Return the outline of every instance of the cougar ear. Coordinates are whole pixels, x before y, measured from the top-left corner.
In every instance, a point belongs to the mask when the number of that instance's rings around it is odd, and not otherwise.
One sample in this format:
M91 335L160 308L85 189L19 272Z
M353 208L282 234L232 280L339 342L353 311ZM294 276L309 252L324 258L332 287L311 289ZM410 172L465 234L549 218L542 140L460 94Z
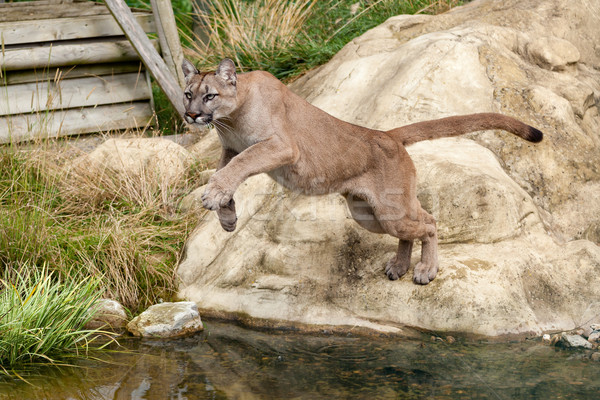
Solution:
M183 59L182 64L182 70L185 78L186 84L189 83L190 78L195 75L199 73L198 69L189 61L187 59Z
M236 73L236 69L234 63L231 59L226 58L221 61L219 65L215 74L234 86L236 85L237 80Z

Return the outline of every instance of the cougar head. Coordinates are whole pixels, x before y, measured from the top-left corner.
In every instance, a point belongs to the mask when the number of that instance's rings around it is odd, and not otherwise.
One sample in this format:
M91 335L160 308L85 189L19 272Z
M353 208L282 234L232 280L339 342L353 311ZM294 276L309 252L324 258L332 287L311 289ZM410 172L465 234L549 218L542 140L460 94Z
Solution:
M237 80L235 65L231 59L223 59L215 72L209 72L201 73L190 61L183 59L182 68L185 77L186 85L183 101L185 108L185 120L191 124L206 125L215 120L226 117L237 107L236 99L237 90L236 86Z

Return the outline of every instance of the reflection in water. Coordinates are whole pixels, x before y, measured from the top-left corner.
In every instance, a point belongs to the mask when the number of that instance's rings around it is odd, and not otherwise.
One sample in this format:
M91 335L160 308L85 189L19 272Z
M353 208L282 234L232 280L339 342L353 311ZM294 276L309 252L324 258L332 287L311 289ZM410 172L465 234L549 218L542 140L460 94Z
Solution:
M160 341L121 340L121 344L129 350L101 354L102 361L80 360L77 368L44 370L43 377L27 377L32 386L17 380L0 380L0 399L285 399L409 399L413 398L452 399L539 399L564 398L576 399L595 398L600 391L600 364L584 359L584 353L562 351L535 343L491 344L471 343L467 345L414 340L341 337L257 332L228 324L209 322L204 333L190 338Z

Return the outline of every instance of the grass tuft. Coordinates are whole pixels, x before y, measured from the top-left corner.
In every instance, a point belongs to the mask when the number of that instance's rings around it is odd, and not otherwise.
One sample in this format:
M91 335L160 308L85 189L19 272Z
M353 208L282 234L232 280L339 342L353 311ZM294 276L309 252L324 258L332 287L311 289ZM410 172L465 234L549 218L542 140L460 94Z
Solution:
M100 279L89 277L76 283L63 283L45 267L32 267L24 264L20 268L6 270L0 284L0 373L10 375L12 370L27 364L56 364L70 354L80 355L87 352L98 331L82 329L90 317L89 310L97 300L100 292L98 288Z

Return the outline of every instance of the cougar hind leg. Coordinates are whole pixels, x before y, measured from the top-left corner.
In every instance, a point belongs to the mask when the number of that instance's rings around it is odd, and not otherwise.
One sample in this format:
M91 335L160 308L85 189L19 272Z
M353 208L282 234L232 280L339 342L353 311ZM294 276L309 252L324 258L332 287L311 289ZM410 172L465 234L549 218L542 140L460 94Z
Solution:
M396 280L403 276L407 272L410 265L413 244L413 240L404 240L400 239L399 241L397 253L391 260L387 262L385 269L386 274L390 280Z
M391 281L397 279L406 273L409 268L413 241L418 238L422 243L421 261L415 266L413 281L418 284L427 284L435 278L439 268L437 250L437 231L435 218L422 209L416 198L408 200L405 196L399 195L386 198L386 201L378 204L371 204L374 214L383 230L387 233L399 239L398 251L395 257L386 264L386 274Z
M413 279L414 282L423 285L427 284L435 278L439 269L438 252L438 243L436 223L435 218L425 211L421 210L424 217L424 221L428 228L428 234L422 239L422 251L421 260L415 267Z
M354 220L362 227L370 232L382 234L386 232L377 219L371 206L363 198L349 193L346 198L349 210Z

